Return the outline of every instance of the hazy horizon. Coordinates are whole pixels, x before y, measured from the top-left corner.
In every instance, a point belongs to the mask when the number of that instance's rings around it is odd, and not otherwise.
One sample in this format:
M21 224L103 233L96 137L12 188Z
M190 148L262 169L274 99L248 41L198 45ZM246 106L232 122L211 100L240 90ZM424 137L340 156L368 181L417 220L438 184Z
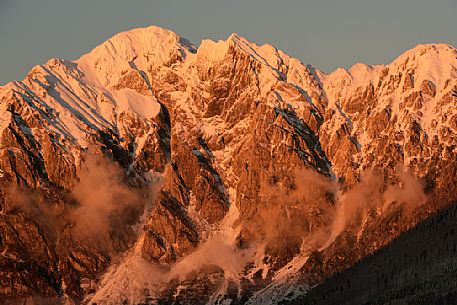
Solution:
M330 72L339 67L347 68L358 62L369 64L387 64L402 53L418 44L427 43L444 43L456 46L457 38L454 30L457 26L457 0L438 0L433 2L422 0L405 0L401 2L390 0L368 3L362 0L349 0L345 1L323 0L318 2L291 0L278 1L268 0L230 1L198 0L182 3L176 0L162 1L139 0L128 2L117 0L81 0L76 2L52 0L32 1L0 0L0 36L3 42L0 53L0 84L22 79L34 65L45 63L49 58L56 57L71 60L76 59L116 33L134 28L155 25L169 29L197 45L204 39L226 39L233 31L258 44L268 43L290 55L298 58L306 64L311 64L326 72Z

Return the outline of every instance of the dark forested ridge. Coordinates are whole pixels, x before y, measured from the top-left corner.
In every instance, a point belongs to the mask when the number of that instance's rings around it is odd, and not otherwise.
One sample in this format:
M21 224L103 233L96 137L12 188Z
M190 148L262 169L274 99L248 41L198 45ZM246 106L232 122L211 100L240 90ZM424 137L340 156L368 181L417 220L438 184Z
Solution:
M399 237L390 244L373 255L364 259L352 268L338 274L311 290L309 294L300 299L288 304L297 304L316 305L320 304L335 305L365 304L370 305L386 304L405 305L457 304L457 206L455 205L448 209L435 215Z

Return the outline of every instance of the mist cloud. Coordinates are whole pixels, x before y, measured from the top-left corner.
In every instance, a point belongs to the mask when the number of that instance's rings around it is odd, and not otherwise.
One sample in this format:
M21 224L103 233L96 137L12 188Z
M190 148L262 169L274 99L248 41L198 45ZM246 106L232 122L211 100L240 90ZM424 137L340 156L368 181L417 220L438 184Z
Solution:
M388 214L390 208L401 208L406 213L422 205L427 201L427 197L420 182L410 174L402 169L396 171L395 183L386 186L381 172L375 169L371 169L362 174L359 182L349 189L344 190L334 181L311 170L296 170L292 172L291 181L287 180L263 185L261 191L261 203L255 217L244 224L249 239L262 243L268 248L278 249L286 247L301 245L301 249L318 250L324 249L331 245L340 234L354 224L361 217L365 217L371 210L381 214Z
M70 212L70 218L74 223L73 232L78 236L82 238L101 238L106 237L110 228L110 221L111 217L114 212L119 212L128 207L137 206L141 204L141 198L136 190L130 189L124 181L125 177L123 170L113 162L98 155L92 154L86 154L85 158L78 176L79 181L73 188L71 192L78 205L75 209Z
M210 302L216 303L226 293L230 282L240 285L242 278L251 276L244 273L249 263L254 268L249 271L251 275L262 270L262 278L268 274L268 267L265 258L275 251L290 250L296 255L324 249L331 245L343 231L353 229L359 216L374 210L387 215L391 207L413 208L425 203L427 199L422 186L413 176L399 169L396 174L395 182L386 187L381 171L373 170L365 171L358 183L348 190L342 190L336 182L312 170L294 170L290 176L280 181L269 182L261 186L261 194L257 212L249 219L241 218L237 207L233 202L228 213L220 224L218 230L213 230L207 240L202 242L194 252L180 259L175 264L154 269L146 268L133 268L137 263L140 267L147 262L141 256L132 255L118 268L112 270L104 280L105 284L92 301L104 298L104 294L114 292L108 287L118 287L123 278L140 278L142 283L136 283L134 291L115 291L127 299L137 300L141 298L141 287L146 287L148 291L159 291L173 280L182 281L192 277L197 273L223 272L219 284L210 297ZM135 247L141 250L141 237ZM239 239L247 241L246 245Z

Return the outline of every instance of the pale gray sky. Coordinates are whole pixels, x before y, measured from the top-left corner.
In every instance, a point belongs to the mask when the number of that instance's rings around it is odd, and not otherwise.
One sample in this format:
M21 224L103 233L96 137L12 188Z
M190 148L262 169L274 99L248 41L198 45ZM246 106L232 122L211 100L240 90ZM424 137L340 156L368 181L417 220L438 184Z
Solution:
M70 0L0 0L0 84L23 78L33 65L46 62L48 58L55 57L73 60L118 32L141 26L156 25L168 28L198 45L203 38L224 39L234 31L250 40L259 43L270 43L289 54L328 72L340 66L348 67L357 62L364 62L368 64L387 63L404 51L420 43L441 42L457 46L457 0L264 0Z

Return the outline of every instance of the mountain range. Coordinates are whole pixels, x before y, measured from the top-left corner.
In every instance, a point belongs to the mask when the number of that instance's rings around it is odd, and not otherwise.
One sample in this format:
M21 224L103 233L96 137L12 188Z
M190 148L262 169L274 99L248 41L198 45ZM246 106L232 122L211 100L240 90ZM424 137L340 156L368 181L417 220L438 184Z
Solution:
M456 298L454 285L439 285L441 276L452 279L456 239L453 226L457 196L457 49L447 44L418 45L388 64L371 66L362 63L327 74L267 44L259 46L234 33L224 41L203 40L199 47L170 31L153 26L119 33L75 61L52 58L46 64L35 66L22 81L13 81L0 88L0 299L6 304L332 304L376 304L417 304L427 283L416 280L427 275L433 284L427 292L428 304ZM443 246L442 256L428 254ZM396 278L403 279L394 286L387 284ZM417 267L409 258L416 257Z

